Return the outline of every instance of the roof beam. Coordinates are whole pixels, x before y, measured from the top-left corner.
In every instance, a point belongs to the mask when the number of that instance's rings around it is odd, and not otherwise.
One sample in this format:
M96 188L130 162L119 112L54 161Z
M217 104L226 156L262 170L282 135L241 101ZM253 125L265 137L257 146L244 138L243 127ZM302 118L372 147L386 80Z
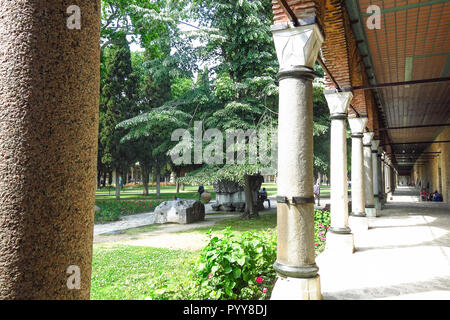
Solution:
M411 85L418 84L433 83L437 83L450 81L450 77L443 77L441 78L426 79L418 80L406 81L400 82L386 83L370 85L359 86L341 89L344 91L361 90L367 90L379 88L398 86Z
M450 126L450 123L447 123L443 124L437 124L423 125L407 126L397 127L379 128L374 130L382 131L393 130L407 129L420 128L435 127L439 127Z
M394 12L403 11L407 10L412 9L439 4L448 2L448 0L431 0L431 1L415 3L410 4L396 7L389 8L385 8L381 9L381 14L389 13ZM372 13L362 13L363 18L364 17L368 17L372 15Z
M444 140L442 141L423 141L411 142L395 143L391 143L380 145L381 146L392 145L399 145L416 144L425 144L442 143L449 143L450 141L450 140Z

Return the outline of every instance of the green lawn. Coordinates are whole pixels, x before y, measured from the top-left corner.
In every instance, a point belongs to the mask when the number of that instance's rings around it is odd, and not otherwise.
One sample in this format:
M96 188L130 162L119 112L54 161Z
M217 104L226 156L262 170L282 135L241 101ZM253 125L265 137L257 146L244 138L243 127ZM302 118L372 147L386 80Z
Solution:
M230 226L233 232L236 237L240 236L243 232L257 230L255 231L259 231L268 229L272 229L275 231L276 227L277 217L275 208L270 210L265 210L259 217L248 220L239 220L239 213L236 213L236 217L226 219L218 221L212 226L206 227L202 227L198 228L188 231L184 231L184 233L205 233L209 230L212 230L213 234L218 235L223 234L226 227Z
M117 245L112 247L104 245L94 246L92 273L91 300L133 300L150 299L188 299L188 288L191 282L189 274L193 269L196 261L200 253L180 250L174 250L146 247L141 247Z
M193 273L196 262L200 255L200 251L174 250L158 248L105 244L94 244L91 298L96 299L128 300L141 299L195 299L197 290L193 285ZM240 220L238 214L234 217L219 221L213 226L198 228L190 231L186 231L182 233L200 233L205 234L211 229L214 236L222 236L226 227L231 227L235 238L239 237L243 232L267 230L275 232L276 228L276 209L266 210L257 218L249 220ZM126 234L132 235L156 230L158 226L146 226L125 230Z

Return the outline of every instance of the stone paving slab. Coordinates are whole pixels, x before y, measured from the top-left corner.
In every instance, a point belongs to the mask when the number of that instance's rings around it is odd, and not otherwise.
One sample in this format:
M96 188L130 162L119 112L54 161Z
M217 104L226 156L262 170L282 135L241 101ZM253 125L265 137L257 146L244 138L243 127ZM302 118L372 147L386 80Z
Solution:
M450 299L450 208L449 204L416 201L416 190L409 188L399 188L392 201L388 202L380 217L369 220L369 230L355 235L356 253L343 257L335 257L331 254L325 252L317 257L322 290L324 299L337 299L341 300L354 299Z

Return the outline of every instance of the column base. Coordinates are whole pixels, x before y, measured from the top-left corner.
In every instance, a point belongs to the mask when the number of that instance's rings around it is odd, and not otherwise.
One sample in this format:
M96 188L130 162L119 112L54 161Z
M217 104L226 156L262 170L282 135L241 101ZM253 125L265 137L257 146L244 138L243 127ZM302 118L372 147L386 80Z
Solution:
M352 215L350 216L349 217L349 227L350 227L354 234L359 232L363 232L368 230L368 220L366 216L360 216Z
M332 255L337 255L341 256L342 255L351 254L355 252L354 237L352 233L343 234L341 233L328 232L326 236L326 243L325 250L323 254Z
M378 215L378 210L375 208L367 208L366 206L365 210L367 218L368 217L377 217Z
M375 197L374 200L375 206L374 204L375 208L375 209L380 210L381 210L381 204L382 204L381 200L377 197Z
M271 300L322 300L322 297L320 285L320 276L316 275L315 277L311 278L295 278L279 276L273 289L271 297Z

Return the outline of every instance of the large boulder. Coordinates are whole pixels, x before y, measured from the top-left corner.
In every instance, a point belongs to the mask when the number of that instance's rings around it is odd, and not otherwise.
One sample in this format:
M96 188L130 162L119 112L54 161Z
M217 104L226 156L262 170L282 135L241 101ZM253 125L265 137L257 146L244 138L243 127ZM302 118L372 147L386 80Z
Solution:
M174 200L172 201L166 201L157 206L154 212L155 216L155 223L159 224L168 223L174 223L185 224L192 223L198 221L203 221L205 217L205 208L204 204L197 200Z

